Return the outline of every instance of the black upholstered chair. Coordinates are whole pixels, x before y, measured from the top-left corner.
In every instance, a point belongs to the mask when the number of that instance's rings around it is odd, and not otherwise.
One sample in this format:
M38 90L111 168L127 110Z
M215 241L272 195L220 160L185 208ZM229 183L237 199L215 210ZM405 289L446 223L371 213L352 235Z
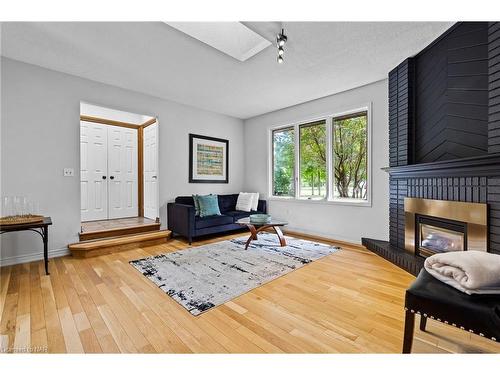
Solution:
M500 341L500 295L478 295L467 295L436 279L423 268L415 281L406 292L405 301L405 322L403 348L402 353L411 353L414 329L415 314L421 315L420 329L425 332L427 317L495 341Z

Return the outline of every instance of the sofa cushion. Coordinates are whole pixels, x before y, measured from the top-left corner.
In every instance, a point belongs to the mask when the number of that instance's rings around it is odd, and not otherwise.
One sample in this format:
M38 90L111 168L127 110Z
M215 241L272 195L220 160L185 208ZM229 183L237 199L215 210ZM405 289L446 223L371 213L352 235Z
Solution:
M175 198L175 203L194 206L194 200L192 196L179 196Z
M227 194L225 195L218 195L219 206L221 213L223 213L229 211L234 211L236 206L236 202L238 197L238 194Z
M223 195L218 195L219 208L222 213L226 211L230 211L235 210L236 203L238 194L225 194ZM188 205L194 205L194 201L192 196L179 196L175 198L175 203L183 204Z
M262 214L262 212L256 211L247 212L243 211L233 210L235 211L231 211L225 212L225 214L234 218L234 221L236 221L242 218L244 218L249 216L252 214Z
M233 223L233 217L225 215L215 215L213 216L209 216L201 217L197 216L195 219L195 228L198 229L229 224Z
M238 197L236 205L236 210L238 211L242 211L249 212L252 210L253 200L254 198L253 193L245 193L241 192L238 196Z
M252 206L251 210L254 211L258 210L259 197L259 193L253 193L253 199Z
M198 197L199 199L199 195L194 194L192 195L195 209L195 216L198 216L200 213L200 207Z
M199 216L202 217L217 215L221 215L221 213L218 204L218 200L217 195L215 195L209 194L211 195L199 196L197 198L199 206Z

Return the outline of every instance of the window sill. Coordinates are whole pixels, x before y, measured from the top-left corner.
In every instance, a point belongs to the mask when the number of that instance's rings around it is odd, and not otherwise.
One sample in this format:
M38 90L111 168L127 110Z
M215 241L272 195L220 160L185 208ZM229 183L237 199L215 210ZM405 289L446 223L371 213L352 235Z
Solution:
M301 198L289 197L269 196L267 199L271 201L275 201L297 203L309 204L330 205L348 206L363 207L371 207L372 205L371 201L367 200L368 201L347 201L349 200L344 201L327 199L313 199Z

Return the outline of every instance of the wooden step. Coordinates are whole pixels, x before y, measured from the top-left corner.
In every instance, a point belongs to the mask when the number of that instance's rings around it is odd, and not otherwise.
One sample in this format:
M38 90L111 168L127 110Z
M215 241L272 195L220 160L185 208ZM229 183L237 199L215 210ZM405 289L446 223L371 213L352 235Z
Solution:
M135 226L131 226L127 227L106 229L79 233L79 237L80 241L84 241L114 237L133 234L144 233L153 231L157 231L160 229L161 223L152 222L151 223L139 224Z
M74 257L83 258L95 256L117 252L129 250L137 248L163 244L171 237L171 231L167 230L159 230L137 234L127 235L104 239L78 242L79 243L70 244L68 247Z

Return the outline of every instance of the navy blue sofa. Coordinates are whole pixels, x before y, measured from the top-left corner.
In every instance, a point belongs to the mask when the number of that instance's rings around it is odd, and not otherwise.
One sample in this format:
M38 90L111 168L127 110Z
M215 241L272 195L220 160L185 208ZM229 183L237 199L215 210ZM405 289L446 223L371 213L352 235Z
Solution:
M193 238L200 236L225 232L238 229L243 229L241 225L234 223L239 219L247 217L251 214L262 213L267 213L266 200L259 200L258 204L257 211L245 212L236 210L236 205L238 194L229 194L227 195L218 195L218 200L221 216L215 216L201 217L195 215L195 211L194 202L192 196L180 196L175 198L175 202L167 203L167 212L168 228L174 234L182 235L187 238L190 245Z

